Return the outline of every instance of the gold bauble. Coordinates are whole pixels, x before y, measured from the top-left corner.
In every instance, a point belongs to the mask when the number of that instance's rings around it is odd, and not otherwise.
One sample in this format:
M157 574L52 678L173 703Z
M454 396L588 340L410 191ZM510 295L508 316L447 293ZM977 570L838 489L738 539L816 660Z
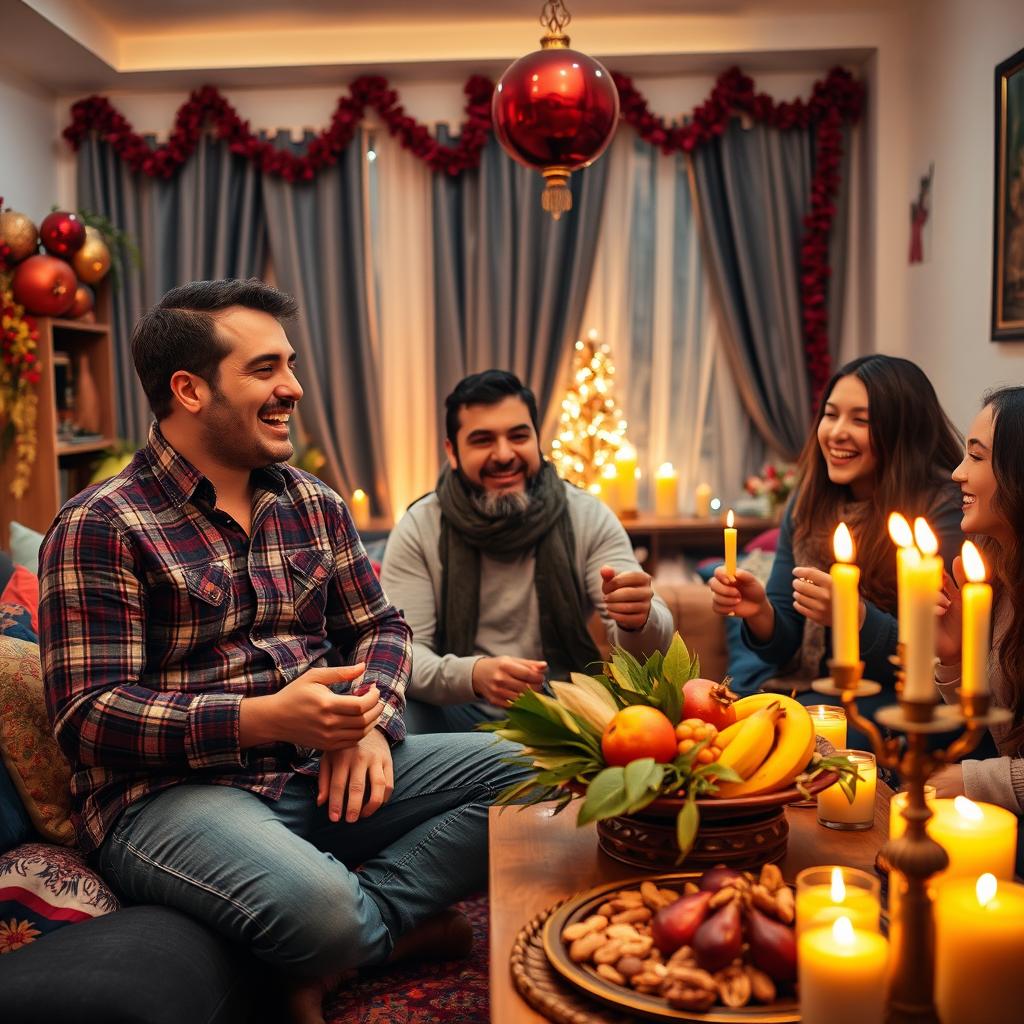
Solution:
M11 258L13 262L19 262L36 252L38 247L38 230L36 226L25 214L12 210L5 210L0 215L0 240L5 241L11 250Z
M102 235L96 228L86 226L86 242L72 255L71 262L80 281L94 286L106 275L110 268L111 258L110 251Z

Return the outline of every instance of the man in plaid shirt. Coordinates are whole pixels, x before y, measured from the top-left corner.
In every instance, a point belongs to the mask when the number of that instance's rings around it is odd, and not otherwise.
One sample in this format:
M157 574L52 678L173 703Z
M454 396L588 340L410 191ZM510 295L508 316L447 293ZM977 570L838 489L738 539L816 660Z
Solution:
M487 808L499 791L521 778L488 736L406 736L402 715L411 654L410 629L382 591L341 499L317 479L284 463L292 454L288 420L303 393L282 321L296 314L295 300L256 280L197 282L174 289L139 320L131 340L135 366L155 415L148 443L122 473L65 504L41 548L40 628L48 707L56 737L73 767L72 787L76 835L103 874L131 901L167 903L191 914L277 967L288 977L293 1019L320 1022L324 979L336 971L430 950L439 955L469 948L468 922L445 907L485 884Z

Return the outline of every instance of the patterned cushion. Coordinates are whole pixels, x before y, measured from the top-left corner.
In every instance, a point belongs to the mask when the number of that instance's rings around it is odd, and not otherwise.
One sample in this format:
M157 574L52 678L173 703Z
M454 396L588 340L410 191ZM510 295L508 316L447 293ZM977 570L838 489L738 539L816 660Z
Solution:
M34 643L38 643L38 636L32 627L31 614L29 610L18 604L0 601L0 635L4 635Z
M44 701L42 675L37 645L7 636L0 636L0 753L36 830L45 839L61 845L73 845L74 834L70 819L70 769L51 732Z
M16 566L11 576L0 595L0 602L19 605L30 612L32 630L38 634L39 581L37 576L22 566Z
M100 878L86 866L83 854L79 851L40 843L26 843L0 856L0 955L8 954L61 927L113 912L120 908L117 899Z

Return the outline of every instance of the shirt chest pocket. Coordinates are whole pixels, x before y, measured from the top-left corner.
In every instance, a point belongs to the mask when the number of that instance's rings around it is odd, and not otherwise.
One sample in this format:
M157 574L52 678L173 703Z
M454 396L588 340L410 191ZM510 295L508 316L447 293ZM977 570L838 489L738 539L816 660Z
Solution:
M327 585L330 575L331 558L319 550L299 550L288 555L288 559L294 616L304 630L320 633L326 629L325 617L327 598Z
M231 575L221 563L212 563L204 565L180 569L189 605L188 617L192 626L192 647L222 640L227 616L232 604L232 594Z

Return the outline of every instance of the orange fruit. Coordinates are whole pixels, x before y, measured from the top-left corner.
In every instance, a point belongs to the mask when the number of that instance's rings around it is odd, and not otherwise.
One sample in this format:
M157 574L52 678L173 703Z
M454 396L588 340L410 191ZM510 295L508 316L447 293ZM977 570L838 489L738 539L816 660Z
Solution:
M635 705L620 710L609 723L602 737L602 751L607 765L623 766L635 760L651 756L656 762L665 763L671 762L677 754L677 738L671 722L662 712L655 708L642 705Z

